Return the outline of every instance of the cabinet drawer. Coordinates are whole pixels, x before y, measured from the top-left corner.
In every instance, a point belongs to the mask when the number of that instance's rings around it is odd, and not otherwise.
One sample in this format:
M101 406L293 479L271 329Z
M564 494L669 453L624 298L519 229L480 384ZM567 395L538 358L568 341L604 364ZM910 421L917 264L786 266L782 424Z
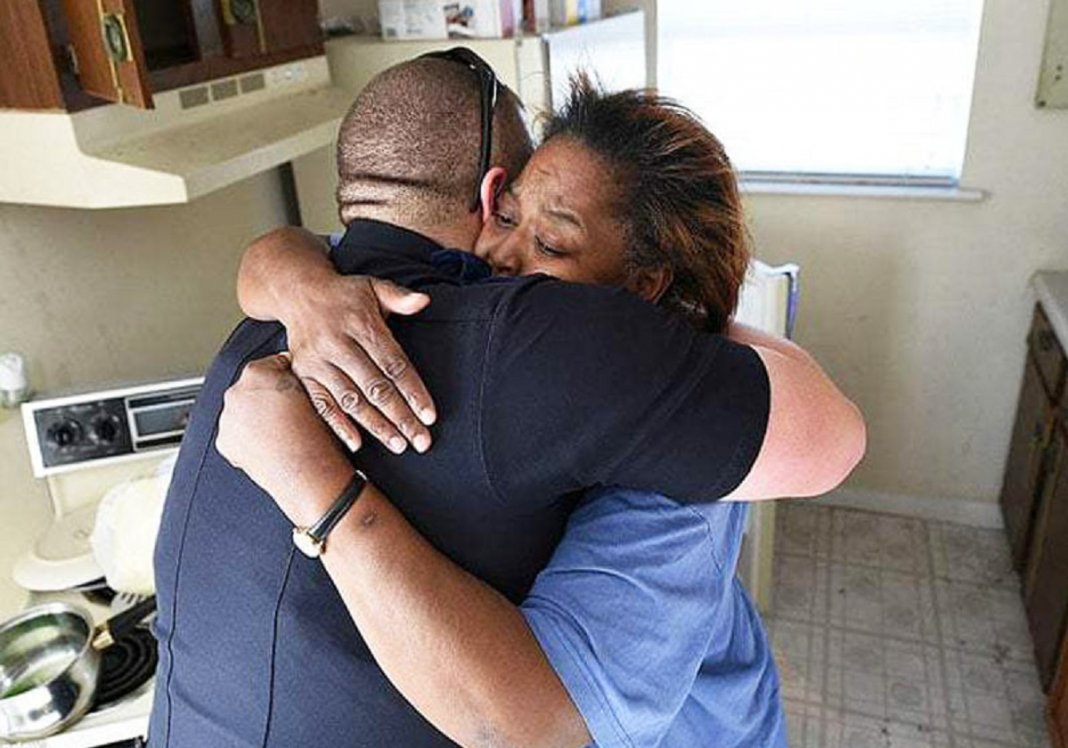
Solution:
M1029 339L1029 348L1037 364L1048 394L1055 402L1059 401L1063 389L1065 374L1065 356L1052 327L1040 306L1036 307Z

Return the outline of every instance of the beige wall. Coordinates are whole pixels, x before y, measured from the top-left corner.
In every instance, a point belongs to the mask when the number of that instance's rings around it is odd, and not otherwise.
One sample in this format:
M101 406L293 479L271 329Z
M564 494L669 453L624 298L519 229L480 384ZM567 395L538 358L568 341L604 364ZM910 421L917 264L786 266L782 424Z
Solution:
M0 205L0 350L15 349L27 355L37 390L94 386L107 382L171 376L200 370L239 316L232 286L241 249L255 234L285 220L278 175L272 171L186 205L153 208L94 211Z
M241 248L255 235L285 220L279 177L272 171L186 205L145 209L90 211L30 207L0 204L0 351L17 350L27 356L34 386L40 391L96 388L113 383L162 379L201 372L239 317L234 292L234 279ZM27 452L17 413L0 410L0 528L7 530L0 541L0 570L9 569L14 559L46 523L49 511L40 482L32 480ZM21 604L5 573L0 573L0 614L16 610Z
M1024 341L1032 303L1027 281L1036 269L1068 269L1068 111L1037 111L1032 104L1041 53L1048 4L986 0L963 184L990 192L986 202L970 203L753 195L747 199L759 255L770 261L798 261L802 266L802 298L797 335L863 408L869 423L869 454L848 485L851 489L927 498L956 498L996 501L1024 358Z

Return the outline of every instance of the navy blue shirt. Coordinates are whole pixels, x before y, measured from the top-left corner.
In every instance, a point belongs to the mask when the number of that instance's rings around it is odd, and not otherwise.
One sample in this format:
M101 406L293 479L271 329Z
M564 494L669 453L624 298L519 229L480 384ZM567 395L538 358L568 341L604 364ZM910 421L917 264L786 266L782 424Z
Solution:
M377 275L431 294L431 306L416 318L393 318L391 327L436 398L440 419L430 453L395 456L372 444L354 457L424 537L453 560L519 604L553 551L580 490L604 483L621 484L691 502L710 501L735 489L750 468L763 441L769 404L768 380L756 352L720 337L704 335L623 290L566 284L541 276L467 285L432 261L439 246L424 237L379 222L354 222L332 257L340 272ZM248 361L285 349L285 332L279 325L246 321L237 328L213 363L184 438L155 550L159 611L156 626L161 658L150 731L153 746L287 746L308 744L359 746L440 746L452 744L410 707L378 668L321 564L293 553L288 522L269 497L217 453L213 442L224 393Z

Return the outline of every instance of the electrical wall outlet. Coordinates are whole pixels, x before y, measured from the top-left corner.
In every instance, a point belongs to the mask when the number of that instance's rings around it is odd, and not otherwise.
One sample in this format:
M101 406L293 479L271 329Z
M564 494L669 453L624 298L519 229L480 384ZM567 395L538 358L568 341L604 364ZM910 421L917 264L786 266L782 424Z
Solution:
M304 64L300 62L296 62L291 64L270 69L267 72L268 87L276 87L292 85L304 82L308 77L308 71Z

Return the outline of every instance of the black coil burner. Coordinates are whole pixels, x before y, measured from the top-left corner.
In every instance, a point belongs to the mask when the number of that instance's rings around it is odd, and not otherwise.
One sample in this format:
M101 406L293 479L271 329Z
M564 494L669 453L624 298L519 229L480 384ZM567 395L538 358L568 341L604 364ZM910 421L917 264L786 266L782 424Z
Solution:
M98 709L115 702L138 689L154 675L158 661L158 653L155 639L148 628L138 627L119 639L101 651L101 664L95 700L94 709Z

